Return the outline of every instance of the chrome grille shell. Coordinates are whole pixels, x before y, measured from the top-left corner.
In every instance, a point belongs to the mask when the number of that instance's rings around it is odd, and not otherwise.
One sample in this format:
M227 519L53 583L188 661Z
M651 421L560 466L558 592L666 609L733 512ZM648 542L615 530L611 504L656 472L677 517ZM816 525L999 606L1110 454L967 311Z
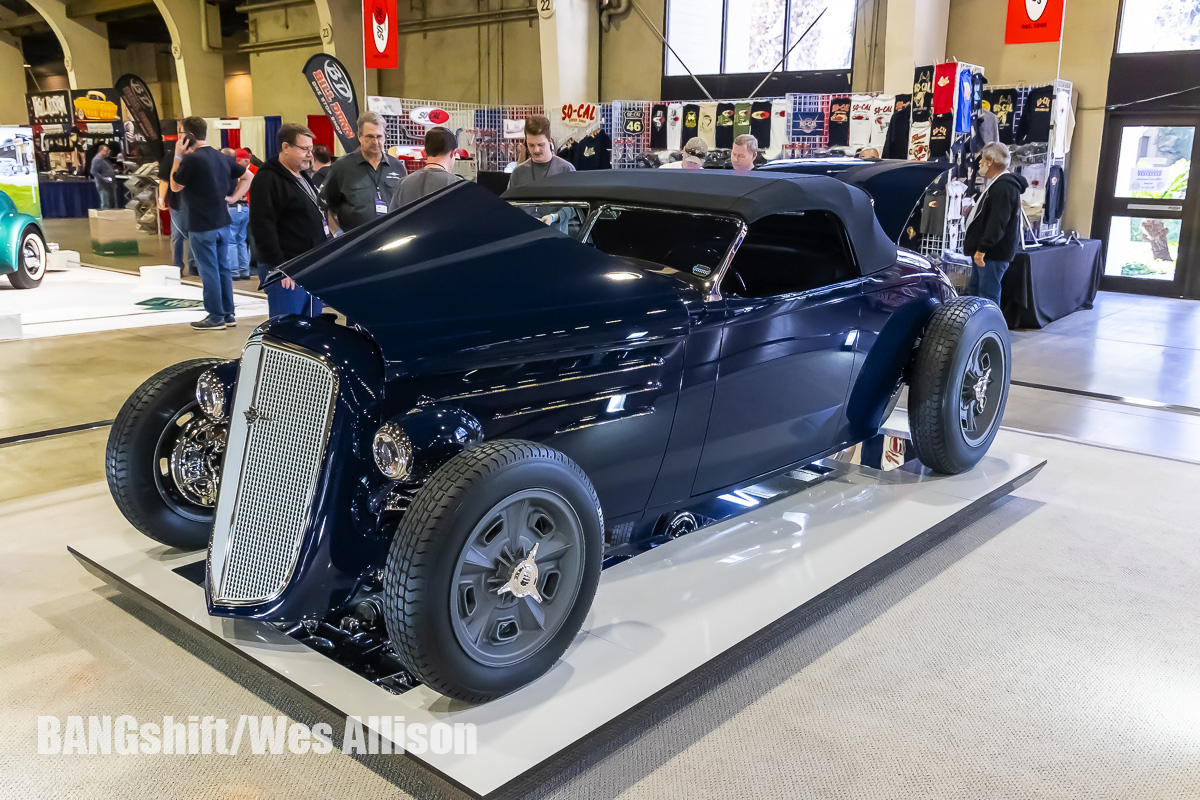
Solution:
M251 338L244 349L230 417L230 430L209 551L209 590L213 605L232 606L256 605L277 599L290 582L308 526L315 491L324 460L337 397L338 377L336 369L319 354L257 335Z

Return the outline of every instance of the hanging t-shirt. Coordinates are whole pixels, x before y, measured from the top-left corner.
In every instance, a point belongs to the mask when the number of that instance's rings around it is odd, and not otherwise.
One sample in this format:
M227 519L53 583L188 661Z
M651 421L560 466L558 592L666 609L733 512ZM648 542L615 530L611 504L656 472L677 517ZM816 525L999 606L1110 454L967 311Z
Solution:
M716 147L716 127L717 103L701 103L699 106L699 119L698 134L711 150Z
M924 66L916 68L914 78L914 83L912 97L912 105L914 109L923 110L932 110L932 97L934 74L934 66Z
M1015 144L1027 144L1035 142L1050 142L1054 88L1051 84L1033 89L1029 92L1017 126L1015 140Z
M732 148L734 136L734 121L735 105L731 103L718 103L717 108L715 141L718 148Z
M770 143L771 119L771 103L767 101L759 101L751 104L750 117L750 132L757 139L760 149L766 149Z
M1016 93L1015 89L997 89L984 91L983 96L984 110L990 111L996 116L999 138L999 142L1010 145L1014 143L1014 129Z
M786 100L776 100L771 102L771 123L769 133L769 141L766 145L760 142L760 147L776 152L782 151L784 144L789 140L789 136L791 104Z
M735 103L734 128L733 133L735 137L744 134L750 133L750 119L751 103Z
M955 115L955 133L969 133L971 129L971 121L973 112L974 76L969 70L964 68L960 71L957 105Z
M650 149L655 150L667 150L667 120L668 106L664 104L654 104L651 109L650 130Z
M1064 170L1061 166L1055 165L1050 168L1047 179L1044 218L1047 223L1057 223L1063 214L1065 207L1065 191L1066 187Z
M933 114L937 115L953 113L954 108L954 99L957 88L958 62L947 62L935 66L931 107Z
M881 154L884 159L908 159L908 139L911 121L911 96L905 95L900 95L896 97L895 109L889 127L885 144Z
M869 145L880 151L881 155L886 144L888 131L894 114L895 102L895 96L881 95L874 98L871 109L871 120L872 124Z
M681 137L683 146L686 146L691 139L698 136L700 116L700 108L698 104L684 104L683 111L682 136Z
M982 110L982 95L987 82L985 75L981 72L975 72L973 76L972 98L971 109L973 115Z
M849 145L851 149L858 149L869 145L872 125L872 109L873 97L865 94L857 94L851 97L850 121L849 126Z
M799 137L823 137L825 133L825 116L819 112L796 112L793 122L793 133Z
M909 139L909 159L916 161L929 161L931 126L931 121L917 121L915 107L913 113L913 119L910 126Z
M950 112L945 114L935 114L933 117L929 141L929 160L933 160L950 155L950 148L953 137L954 117Z
M829 147L844 147L849 145L850 129L850 113L851 101L849 97L840 97L831 99L829 117Z
M606 169L611 169L611 139L608 134L601 130L594 135L589 135L577 142L574 148L571 161L578 171L583 171Z
M683 117L682 104L668 104L667 121L667 145L666 149L670 151L679 151L682 147L682 125Z
M1053 155L1057 158L1064 158L1070 150L1075 124L1075 115L1071 103L1071 94L1064 91L1058 91L1055 98L1054 119Z

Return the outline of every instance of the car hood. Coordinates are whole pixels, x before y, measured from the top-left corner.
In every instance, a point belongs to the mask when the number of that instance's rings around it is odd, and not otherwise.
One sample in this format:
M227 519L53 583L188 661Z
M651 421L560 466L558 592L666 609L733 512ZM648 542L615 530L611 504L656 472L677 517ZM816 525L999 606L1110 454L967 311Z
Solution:
M608 346L624 341L637 342L683 335L688 328L688 303L700 300L699 289L669 270L653 270L643 263L609 256L562 234L473 183L461 181L284 264L280 270L363 329L375 340L389 364L389 375L396 376L420 371L469 368L485 363Z
M900 242L909 218L921 203L930 184L950 169L949 163L890 160L867 160L855 158L813 158L774 161L758 169L765 171L781 171L802 174L827 175L862 189L872 198L875 215L886 235L894 242Z

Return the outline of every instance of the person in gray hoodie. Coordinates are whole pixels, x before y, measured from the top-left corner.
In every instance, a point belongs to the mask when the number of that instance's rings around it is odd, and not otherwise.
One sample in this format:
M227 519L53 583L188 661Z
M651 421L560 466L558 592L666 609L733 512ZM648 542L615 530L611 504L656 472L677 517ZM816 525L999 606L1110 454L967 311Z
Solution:
M1001 297L1001 279L1021 245L1021 195L1029 186L1024 177L1008 172L1010 154L1007 146L997 143L985 145L981 153L980 172L987 181L986 187L969 215L963 242L963 252L972 258L974 265L966 294L990 299L999 306Z
M444 127L433 127L426 134L424 144L426 165L421 169L407 175L398 184L389 202L388 208L389 212L464 179L453 172L457 154L457 143L454 133Z

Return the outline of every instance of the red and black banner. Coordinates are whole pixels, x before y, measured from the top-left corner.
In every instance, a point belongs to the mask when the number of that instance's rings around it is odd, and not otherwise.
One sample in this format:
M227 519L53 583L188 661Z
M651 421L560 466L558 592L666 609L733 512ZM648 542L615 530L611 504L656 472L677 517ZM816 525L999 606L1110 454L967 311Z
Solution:
M396 0L363 0L364 42L364 59L366 68L398 69L398 44Z
M121 101L129 112L133 130L127 132L128 147L134 159L142 163L153 161L157 162L163 156L163 145L161 124L155 101L146 83L136 75L124 74L115 82L115 90Z
M335 133L348 153L358 148L356 126L359 106L349 72L337 58L324 53L319 53L309 58L303 70L323 110L331 122Z

